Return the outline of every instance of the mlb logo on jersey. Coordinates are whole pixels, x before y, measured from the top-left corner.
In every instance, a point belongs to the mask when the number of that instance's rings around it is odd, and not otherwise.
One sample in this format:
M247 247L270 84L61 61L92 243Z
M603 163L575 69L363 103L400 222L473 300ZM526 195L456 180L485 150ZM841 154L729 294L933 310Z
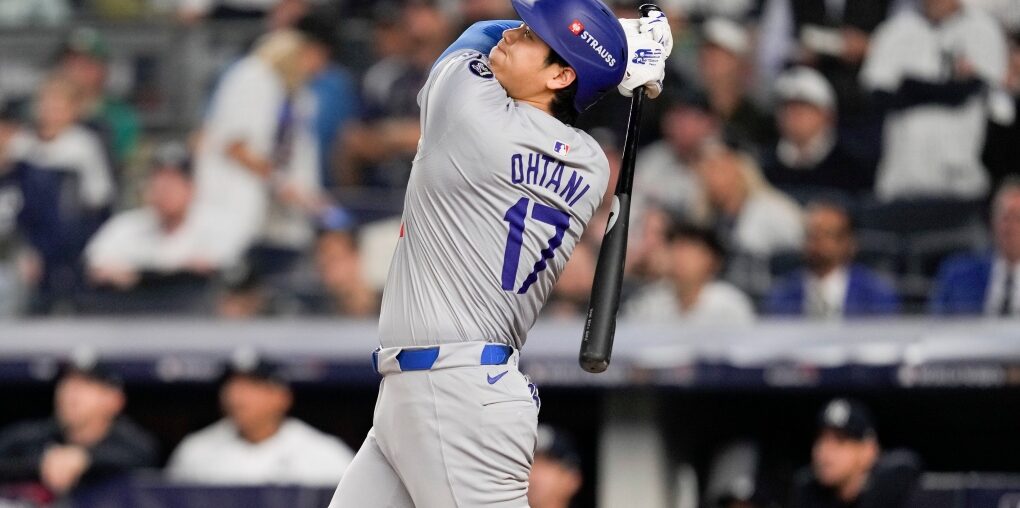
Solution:
M488 66L481 60L471 60L468 65L471 72L477 76L484 79L491 79L494 75Z
M569 30L576 36L578 36L583 32L585 28L583 24L579 20L575 19L569 26Z
M569 152L570 146L560 141L556 141L554 145L554 152L562 156L566 156Z

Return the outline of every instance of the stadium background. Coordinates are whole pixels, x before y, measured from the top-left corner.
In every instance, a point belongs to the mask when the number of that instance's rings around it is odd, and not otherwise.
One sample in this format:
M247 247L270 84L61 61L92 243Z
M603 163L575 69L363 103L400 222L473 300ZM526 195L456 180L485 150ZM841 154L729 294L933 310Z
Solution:
M95 356L125 380L127 415L157 437L161 466L182 438L219 418L218 379L237 351L252 348L283 367L295 389L293 415L357 448L371 424L376 382L365 355L374 347L374 315L389 253L397 236L402 193L416 137L415 94L431 62L471 20L512 17L503 1L403 2L270 0L195 2L165 0L0 1L0 425L52 414L54 380L63 361ZM576 367L575 354L599 234L584 241L525 351L524 367L542 388L541 421L574 436L585 481L572 506L714 506L714 483L727 481L712 465L733 442L751 443L756 451L748 466L755 485L783 507L792 473L809 462L816 414L831 397L853 396L872 408L883 448L911 448L925 464L923 506L1016 506L1020 483L1016 430L1020 415L1020 327L978 302L954 302L967 308L937 306L945 264L965 255L986 256L998 246L991 202L997 188L1017 173L1017 129L987 114L982 156L989 187L964 194L950 185L921 193L872 191L882 151L883 111L857 82L861 59L822 54L790 25L783 29L778 4L793 5L787 21L796 25L804 2L676 0L663 5L672 18L677 42L664 95L646 114L638 172L650 174L632 235L629 274L614 366L605 376L589 376ZM204 268L134 266L130 285L102 279L85 253L88 239L69 238L56 249L74 259L49 256L46 241L68 230L96 232L95 207L50 198L78 192L89 174L68 167L47 167L11 142L16 132L34 133L38 98L52 78L66 79L68 60L82 57L106 72L102 90L113 113L78 116L103 146L115 190L99 208L101 217L144 205L143 192L159 164L180 166L182 149L194 163L214 89L262 35L294 25L309 11L333 31L311 33L334 47L333 64L313 81L322 204L301 218L317 235L298 246L248 251L243 258ZM743 174L764 170L765 189L801 217L824 203L853 216L857 239L856 260L894 288L897 305L864 301L862 316L841 309L822 316L797 316L774 305L775 287L803 266L802 237L762 250L738 237L725 210L726 192L714 198L697 180L708 172ZM653 289L686 283L672 272L671 224L691 222L719 237L726 256L709 274L744 293L756 315L702 320L662 307ZM859 177L800 182L785 181L776 148L784 135L776 121L786 101L834 111L825 125ZM1000 92L1020 94L1020 5L1010 0L972 0L966 8L987 10L999 23L1010 50ZM865 37L900 9L918 8L912 1L846 1L871 13L856 20L823 12L817 22L842 34L852 28ZM611 96L580 118L616 162L627 102ZM173 494L198 506L252 506L249 488L229 489L231 500L199 487L177 486ZM147 506L172 506L158 493L168 488L155 468L118 481L114 488L145 493ZM829 101L810 78L783 85L782 69L798 64L817 68L833 88ZM318 506L329 488L310 493L278 492L294 506ZM25 212L57 201L63 209L53 221L26 222ZM29 187L13 174L64 174L50 186ZM790 215L769 207L758 223L781 223ZM786 52L776 57L765 41L786 41ZM635 4L616 2L620 17L634 16ZM56 284L48 277L67 268L72 273ZM690 184L696 197L669 192ZM85 506L103 504L78 491Z

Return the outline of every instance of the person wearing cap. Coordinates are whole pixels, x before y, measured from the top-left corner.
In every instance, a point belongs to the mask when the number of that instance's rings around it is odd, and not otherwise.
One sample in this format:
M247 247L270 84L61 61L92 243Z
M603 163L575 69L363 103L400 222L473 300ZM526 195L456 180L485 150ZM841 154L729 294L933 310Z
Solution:
M158 459L156 442L151 435L121 413L126 403L122 380L111 370L100 362L82 360L66 366L57 382L54 397L54 415L47 419L14 424L0 432L0 483L24 482L41 484L55 496L61 496L78 487L83 487L133 470L155 466Z
M755 312L750 297L728 282L717 280L726 258L724 248L712 230L682 223L672 227L669 233L670 272L666 278L643 289L626 303L624 316L633 320L677 320L697 324L749 324L755 320Z
M839 398L828 403L818 415L818 432L812 448L812 464L795 475L789 508L906 508L917 490L920 473L919 459L913 453L905 450L895 450L883 453L880 448L874 422L868 409L857 400Z
M132 106L107 90L110 54L108 44L99 31L90 27L82 27L71 31L57 59L56 71L75 83L83 92L82 116L83 122L100 134L116 168L128 163L136 152L141 132L141 127L138 114Z
M217 230L218 244L228 265L236 264L256 243L285 253L308 246L315 237L311 217L320 210L322 203L319 152L313 129L315 101L306 84L327 64L329 52L315 36L303 32L299 23L297 29L280 29L264 35L249 54L230 67L213 93L202 129L202 138L194 160L195 213Z
M121 212L115 215L101 227L85 249L85 259L90 281L95 285L112 287L121 290L132 289L147 274L163 276L173 274L189 273L205 277L221 267L224 260L216 253L217 239L216 230L196 219L191 205L194 192L188 153L182 144L168 143L157 149L152 159L144 193L145 206Z
M746 144L761 148L775 140L775 129L770 116L761 111L752 101L748 93L751 64L750 60L751 44L750 36L745 28L736 22L726 18L714 17L704 22L701 28L702 44L699 50L699 73L713 110L724 123L726 135Z
M230 485L288 484L315 486L332 486L339 480L353 457L353 452L341 441L316 429L296 418L287 416L293 402L293 394L281 366L265 359L239 352L229 366L220 389L220 403L225 416L217 422L185 437L172 454L167 465L166 474L172 481L195 484Z
M774 315L803 316L815 319L839 319L869 316L894 315L900 310L900 299L893 284L883 279L866 267L853 261L856 253L856 240L852 217L846 209L835 202L815 201L807 206L805 214L805 240L803 250L804 269L794 272L776 283L769 292L764 311Z
M875 192L881 201L933 198L975 200L987 198L990 188L990 178L981 160L988 120L1006 124L1013 122L1012 100L1002 89L1007 75L1008 51L1006 39L998 22L986 13L959 0L922 0L917 10L904 9L879 26L873 38L861 72L861 83L885 113L882 154L877 173Z
M537 439L534 461L529 479L528 502L530 508L569 508L572 500L583 484L580 456L572 437L563 431L544 424L538 426Z
M835 95L827 79L816 70L806 67L796 67L785 72L776 80L775 91L778 105L777 122L781 137L778 142L763 158L763 170L767 179L781 189L802 194L833 191L853 196L871 191L874 184L874 162L868 162L847 149L839 138L836 126L837 109Z
M372 354L372 366L383 376L372 428L330 502L332 507L519 507L527 505L528 478L535 446L539 399L537 387L518 369L521 348L589 221L602 201L611 175L606 155L592 136L573 126L579 114L612 90L628 96L643 88L651 99L660 94L672 40L667 19L657 10L640 19L619 20L600 0L511 0L522 21L481 22L473 25L437 59L419 96L421 136L407 188L398 242L383 293L378 336L381 347Z

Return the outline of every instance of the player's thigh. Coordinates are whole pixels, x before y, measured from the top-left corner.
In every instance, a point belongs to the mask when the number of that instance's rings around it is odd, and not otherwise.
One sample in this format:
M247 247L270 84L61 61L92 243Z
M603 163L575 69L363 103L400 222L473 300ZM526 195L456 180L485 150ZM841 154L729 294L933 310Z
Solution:
M400 479L379 448L373 428L343 476L328 508L416 508Z
M527 508L527 488L536 440L538 411L523 374L505 367L495 369L479 368L451 369L429 373L427 381L435 398L431 427L438 430L428 443L419 443L418 450L434 450L431 461L415 464L409 453L395 461L416 504L433 508ZM508 370L504 377L496 377ZM496 379L491 385L487 379Z

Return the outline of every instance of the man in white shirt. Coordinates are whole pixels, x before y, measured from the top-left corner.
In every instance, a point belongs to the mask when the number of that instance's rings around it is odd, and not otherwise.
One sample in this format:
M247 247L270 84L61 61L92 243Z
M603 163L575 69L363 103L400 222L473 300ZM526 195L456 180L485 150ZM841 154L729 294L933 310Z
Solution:
M638 320L663 320L680 319L691 323L720 325L752 323L755 318L754 306L748 296L731 284L717 279L725 257L723 246L711 231L688 225L674 226L670 234L670 251L672 262L671 276L644 289L626 304L625 314L628 318Z
M247 355L238 355L221 388L220 399L226 417L210 426L186 437L171 456L167 469L169 478L182 482L227 485L277 484L294 484L314 486L332 486L338 482L353 457L353 452L337 438L324 434L298 419L286 417L294 397L278 365Z
M880 199L887 200L920 197L948 197L975 199L987 196L990 180L980 160L987 119L1011 124L1014 111L1011 98L1002 91L1007 65L1007 45L999 24L983 11L963 5L960 0L924 0L922 12L904 10L878 27L861 73L862 82L885 112L884 145L877 176L876 191Z
M189 213L194 193L187 153L183 146L169 143L157 150L145 190L145 206L119 213L103 225L87 246L85 254L89 277L93 283L127 289L135 285L144 271L165 275L184 272L205 275L217 268L222 260L216 256L217 237L214 230L195 219L195 215Z

